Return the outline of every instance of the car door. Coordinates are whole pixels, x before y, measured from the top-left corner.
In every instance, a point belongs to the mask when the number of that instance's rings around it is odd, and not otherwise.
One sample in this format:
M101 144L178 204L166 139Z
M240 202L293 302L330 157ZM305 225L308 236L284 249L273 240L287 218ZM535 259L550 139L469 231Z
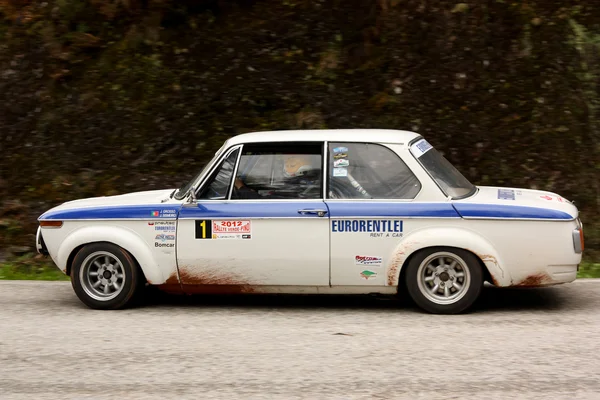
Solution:
M276 144L249 144L233 148L224 154L222 160L197 191L196 201L182 207L178 221L177 255L179 276L184 288L206 291L286 291L272 287L291 286L329 286L329 226L328 211L323 198L323 143L280 143Z
M330 232L331 252L331 286L353 286L357 285L386 286L386 267L389 266L395 250L405 234L406 218L412 218L419 214L423 206L412 202L421 189L421 184L410 169L390 146L370 143L328 143L327 201L331 222ZM414 218L409 225L414 226Z

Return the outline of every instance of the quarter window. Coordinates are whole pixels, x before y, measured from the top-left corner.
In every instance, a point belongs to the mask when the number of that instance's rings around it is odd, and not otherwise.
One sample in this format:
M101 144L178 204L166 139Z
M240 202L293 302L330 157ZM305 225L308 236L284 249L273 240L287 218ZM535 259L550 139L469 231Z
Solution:
M390 149L381 145L365 143L329 143L328 187L328 198L335 199L413 199L421 189L421 184L412 172L396 153Z
M244 145L242 152L231 198L236 199L322 199L322 143L286 143L284 144L258 144Z
M229 154L221 163L204 186L201 192L197 196L198 199L209 200L223 200L228 198L228 192L231 185L231 181L237 158L240 149L236 149Z

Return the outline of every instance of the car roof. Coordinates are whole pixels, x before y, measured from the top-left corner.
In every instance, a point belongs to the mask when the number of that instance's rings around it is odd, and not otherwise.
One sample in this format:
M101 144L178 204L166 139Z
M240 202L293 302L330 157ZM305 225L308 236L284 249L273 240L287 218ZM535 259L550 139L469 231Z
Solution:
M382 129L323 129L319 130L283 130L245 133L232 137L227 141L229 145L233 145L247 143L301 141L319 141L350 142L398 143L403 144L421 135L414 132L400 130Z

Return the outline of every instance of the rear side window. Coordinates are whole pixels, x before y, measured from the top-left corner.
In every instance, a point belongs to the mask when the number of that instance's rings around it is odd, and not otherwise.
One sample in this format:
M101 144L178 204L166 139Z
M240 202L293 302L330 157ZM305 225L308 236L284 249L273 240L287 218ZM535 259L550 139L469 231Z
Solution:
M390 149L381 145L365 143L340 143L329 143L328 183L327 194L329 199L413 199L421 189L421 184L412 172L396 153Z

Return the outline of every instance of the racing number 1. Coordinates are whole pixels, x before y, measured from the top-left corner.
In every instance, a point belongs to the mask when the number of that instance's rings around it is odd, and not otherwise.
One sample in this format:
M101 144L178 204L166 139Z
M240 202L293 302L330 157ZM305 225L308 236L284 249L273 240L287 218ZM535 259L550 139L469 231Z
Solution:
M198 239L212 239L212 221L210 220L196 220L195 223L195 238Z

